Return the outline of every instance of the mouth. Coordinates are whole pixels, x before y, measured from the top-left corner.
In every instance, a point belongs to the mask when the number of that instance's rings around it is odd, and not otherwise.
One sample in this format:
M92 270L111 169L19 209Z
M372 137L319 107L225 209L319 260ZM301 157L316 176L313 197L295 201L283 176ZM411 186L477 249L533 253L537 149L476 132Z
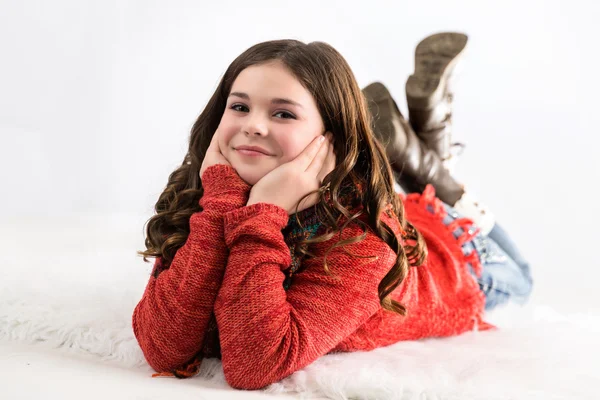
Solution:
M233 148L242 155L259 157L257 156L270 156L269 152L261 147L257 146L242 145L242 146L237 147Z
M257 151L253 150L243 149L236 149L236 151L242 155L253 157L268 156L267 154Z

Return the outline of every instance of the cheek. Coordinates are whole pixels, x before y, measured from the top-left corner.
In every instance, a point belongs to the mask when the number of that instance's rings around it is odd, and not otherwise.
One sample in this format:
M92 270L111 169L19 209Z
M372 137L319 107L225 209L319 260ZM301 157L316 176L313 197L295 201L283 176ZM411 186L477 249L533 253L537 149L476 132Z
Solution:
M239 130L239 127L235 124L231 120L224 117L221 121L218 127L219 135L219 144L222 151L227 150L231 145L231 140Z
M312 132L305 132L301 135L295 135L290 139L286 141L285 146L284 153L286 157L286 161L292 160L305 150L308 145L321 133L319 132L316 133Z
M290 161L296 158L303 150L306 146L304 143L306 142L306 138L304 138L299 135L295 135L293 136L289 136L285 139L279 141L283 157L282 157L281 161L286 162Z

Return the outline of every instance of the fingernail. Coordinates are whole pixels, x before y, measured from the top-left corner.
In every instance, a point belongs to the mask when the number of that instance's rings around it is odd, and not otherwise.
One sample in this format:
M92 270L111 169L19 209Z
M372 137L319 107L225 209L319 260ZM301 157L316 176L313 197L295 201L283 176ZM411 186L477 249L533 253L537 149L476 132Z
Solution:
M320 142L322 142L326 139L325 138L322 134L321 137L319 139Z

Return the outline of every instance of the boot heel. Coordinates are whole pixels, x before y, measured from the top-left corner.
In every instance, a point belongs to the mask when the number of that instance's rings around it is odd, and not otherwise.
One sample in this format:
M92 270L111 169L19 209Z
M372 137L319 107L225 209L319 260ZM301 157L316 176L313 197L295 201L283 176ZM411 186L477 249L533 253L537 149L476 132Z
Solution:
M409 107L414 108L428 109L433 107L443 98L446 81L456 64L463 54L468 38L466 34L451 32L445 32L429 36L421 41L415 49L415 73L408 78L406 85L407 102Z
M442 79L431 76L415 75L410 75L406 83L406 89L407 99L410 103L411 108L429 109L434 107L443 97L443 85L439 83Z
M382 83L377 81L370 84L362 90L363 92L369 100L376 102L381 102L379 101L385 100L391 97L391 96L388 90Z
M383 146L387 157L400 187L407 192L421 192L429 182L435 187L438 197L448 204L453 204L460 199L464 192L457 181L449 174L442 164L442 160L435 151L427 147L426 143L418 137L402 114L387 88L380 82L375 82L365 87L362 91L370 112L373 135Z
M400 129L392 122L403 117L400 112L388 89L380 82L373 82L363 89L362 92L366 100L372 118L373 126L373 132L377 138L386 149L387 154L390 161L394 161L394 153L391 151L398 136L397 129Z

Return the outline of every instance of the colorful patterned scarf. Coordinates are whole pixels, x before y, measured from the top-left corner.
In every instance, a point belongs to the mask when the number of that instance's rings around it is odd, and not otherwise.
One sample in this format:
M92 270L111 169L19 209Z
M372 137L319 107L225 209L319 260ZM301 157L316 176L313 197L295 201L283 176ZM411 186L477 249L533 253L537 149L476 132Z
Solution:
M293 274L297 272L302 265L303 255L298 249L300 242L322 234L325 232L322 222L317 214L315 205L290 216L288 224L282 231L286 243L289 247L292 261L290 267L284 271L286 277L283 283L284 289L287 291L291 285ZM339 199L340 203L346 206L354 207L360 203L360 200L356 186L343 186L340 190L340 194ZM326 191L325 200L330 202L330 193Z

